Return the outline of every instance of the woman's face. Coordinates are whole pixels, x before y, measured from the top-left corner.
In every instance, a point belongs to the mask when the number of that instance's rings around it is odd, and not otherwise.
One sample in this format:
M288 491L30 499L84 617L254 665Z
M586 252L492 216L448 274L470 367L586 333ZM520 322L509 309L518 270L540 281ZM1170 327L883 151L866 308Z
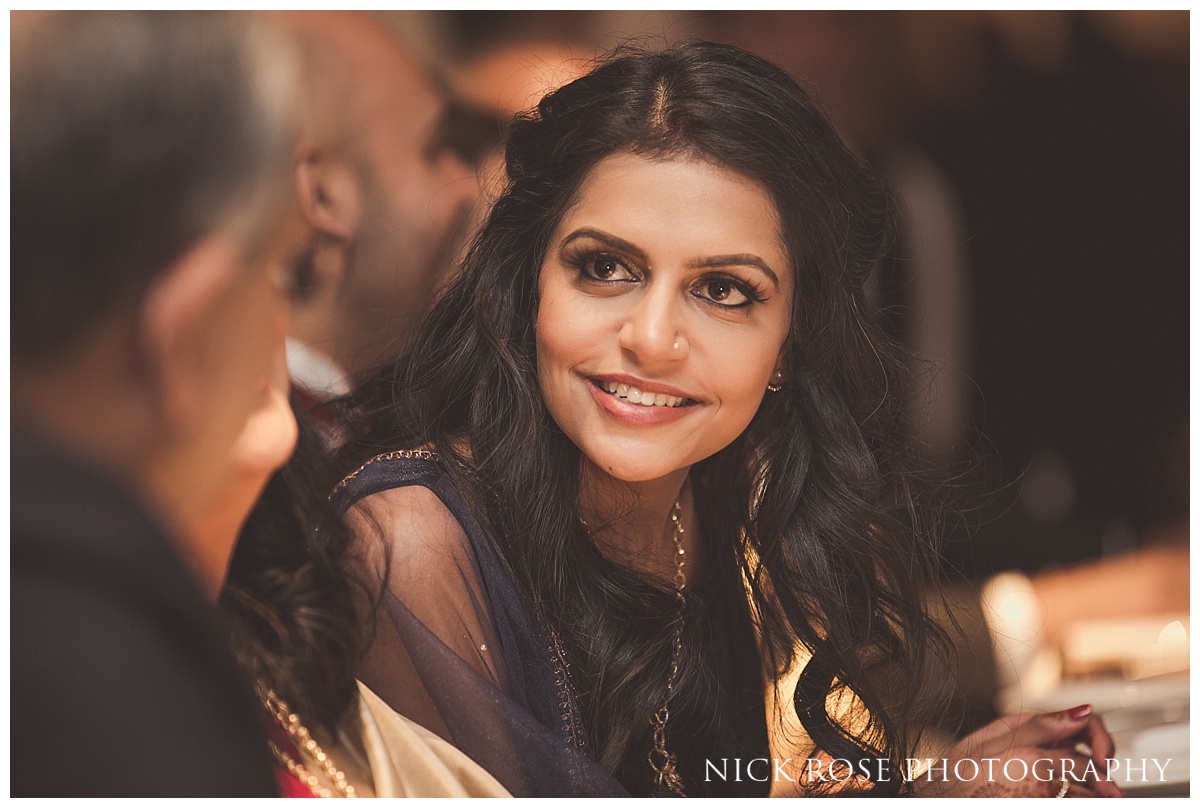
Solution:
M576 202L554 230L539 278L540 300L536 329L540 384L548 409L558 425L592 463L615 478L630 482L657 480L711 456L732 442L750 423L778 366L789 327L794 282L782 240L778 214L768 192L758 182L724 167L696 159L651 159L621 152L600 161L584 181Z

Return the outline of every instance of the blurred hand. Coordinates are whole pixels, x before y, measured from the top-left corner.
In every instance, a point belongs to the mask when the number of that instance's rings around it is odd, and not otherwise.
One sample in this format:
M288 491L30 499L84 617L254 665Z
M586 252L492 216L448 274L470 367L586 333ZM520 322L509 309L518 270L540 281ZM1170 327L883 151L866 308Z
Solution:
M923 774L915 782L919 796L992 797L1056 797L1062 789L1064 780L1069 784L1064 797L1122 797L1122 793L1114 784L1106 781L1107 769L1105 761L1114 754L1113 739L1089 704L1071 709L1050 713L1007 716L996 720L962 739L947 755L944 776L937 770L943 762L937 761L933 778ZM965 778L978 771L972 779L955 779L955 772Z

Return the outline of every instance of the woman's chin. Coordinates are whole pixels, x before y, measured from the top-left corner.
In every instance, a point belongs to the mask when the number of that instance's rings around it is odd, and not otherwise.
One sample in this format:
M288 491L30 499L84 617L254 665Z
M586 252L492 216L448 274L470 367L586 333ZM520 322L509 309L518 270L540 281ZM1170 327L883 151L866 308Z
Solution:
M613 479L630 484L646 483L662 479L677 473L685 473L690 466L671 463L636 461L632 461L627 457L616 458L610 457L598 457L587 455L588 460L598 469Z

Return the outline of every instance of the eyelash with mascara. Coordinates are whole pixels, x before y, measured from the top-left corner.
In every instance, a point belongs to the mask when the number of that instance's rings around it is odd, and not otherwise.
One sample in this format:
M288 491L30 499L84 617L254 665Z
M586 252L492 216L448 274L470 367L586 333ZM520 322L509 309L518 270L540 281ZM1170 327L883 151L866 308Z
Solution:
M609 262L621 268L635 280L639 277L639 273L628 265L627 261L609 252L590 250L582 250L577 252L570 252L564 256L564 263L571 268L583 279L589 282L604 284L629 283L630 279L613 279L598 277L588 267L597 262ZM734 304L723 303L710 297L696 296L701 300L711 303L724 309L741 309L764 302L766 298L761 288L752 283L729 274L708 274L699 279L693 288L699 289L712 284L726 284L746 298L743 302Z
M765 302L767 298L761 288L750 282L728 274L705 275L700 281L699 286L717 283L724 283L730 285L746 298L744 302L737 304L722 304L714 300L710 301L729 309L740 309Z

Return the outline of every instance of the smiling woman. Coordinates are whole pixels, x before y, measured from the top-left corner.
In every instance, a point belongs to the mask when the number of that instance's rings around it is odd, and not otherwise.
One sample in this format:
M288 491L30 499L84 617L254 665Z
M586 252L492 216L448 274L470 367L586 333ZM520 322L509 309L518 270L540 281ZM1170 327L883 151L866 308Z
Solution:
M625 152L602 159L584 182L577 201L556 228L540 274L536 340L540 385L551 418L583 455L584 463L622 481L641 482L675 476L674 487L679 490L690 467L730 444L746 428L758 408L772 374L782 372L782 349L790 321L792 278L775 209L766 188L718 165L701 159L652 159Z
M942 645L919 600L936 564L932 535L903 441L902 359L869 316L863 283L890 246L891 206L878 178L842 144L807 94L775 66L733 47L694 42L659 53L624 50L517 118L505 153L508 182L457 275L406 352L351 400L361 433L347 446L349 474L336 490L369 570L385 583L384 611L360 677L392 706L457 744L520 797L605 794L726 796L849 789L887 795L916 791L906 768L943 688L929 670ZM1021 754L1077 736L1101 756L1112 748L1095 719L1082 715L990 730L1008 754Z

